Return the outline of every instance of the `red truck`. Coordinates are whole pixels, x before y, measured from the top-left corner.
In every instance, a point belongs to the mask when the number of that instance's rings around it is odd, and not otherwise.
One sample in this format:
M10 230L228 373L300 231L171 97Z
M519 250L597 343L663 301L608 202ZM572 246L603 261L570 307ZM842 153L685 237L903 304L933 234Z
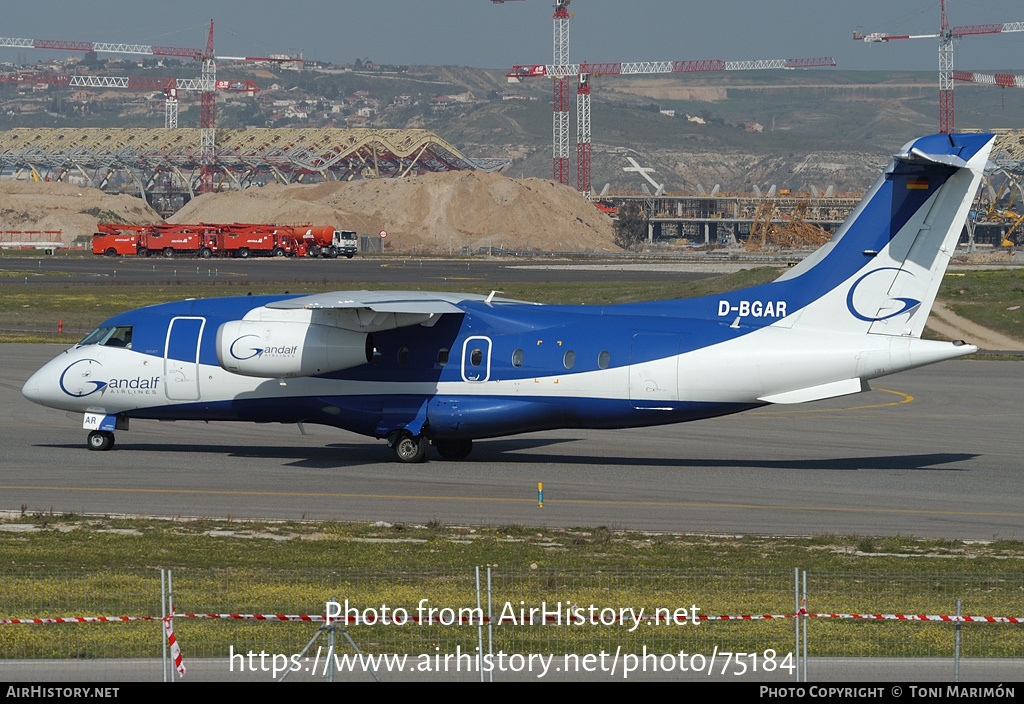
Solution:
M100 231L93 235L93 253L97 255L115 256L122 255L137 255L140 236L145 226L118 225L102 223L97 226Z
M351 258L357 253L356 235L354 231L337 230L329 226L310 226L297 226L291 228L299 248L297 254L301 256L336 258L341 255Z
M136 255L142 257L153 255L161 255L168 258L177 255L196 255L204 257L213 256L219 249L215 232L204 226L153 225L139 226L106 223L98 224L99 231L93 235L93 254L112 256L125 255Z
M206 258L214 256L231 256L241 258L253 256L293 256L337 258L340 254L350 258L356 254L356 233L352 231L340 231L328 226L279 226L264 224L169 224L136 226L110 223L100 223L93 237L93 254L113 256L135 255L143 257L154 255L164 256L189 255Z
M268 256L277 255L276 249L282 249L273 228L263 225L235 224L229 225L212 225L217 228L217 240L221 253L225 256L231 256L239 258L247 258L251 256Z
M145 231L140 239L138 256L161 255L168 258L178 255L189 255L209 258L218 252L219 246L216 228L205 225L178 225L166 224L152 226Z

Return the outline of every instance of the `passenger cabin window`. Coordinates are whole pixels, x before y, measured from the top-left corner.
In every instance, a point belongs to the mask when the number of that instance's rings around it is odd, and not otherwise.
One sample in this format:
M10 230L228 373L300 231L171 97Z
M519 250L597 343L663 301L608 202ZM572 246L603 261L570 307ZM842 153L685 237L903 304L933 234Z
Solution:
M403 347L398 350L397 359L399 365L406 365L409 360L409 351L407 347Z
M610 361L610 355L608 351L602 351L599 355L598 360L598 364L599 368L604 369L608 368Z
M566 369L572 369L575 364L575 360L576 356L574 350L567 350L563 357L563 364Z
M440 348L437 354L437 364L442 367L447 365L449 358L449 348Z
M513 352L511 361L513 366L518 368L522 366L524 361L524 353L522 349L517 349Z
M132 347L132 338L133 326L102 326L94 330L77 344L80 346L89 345L96 345L110 347L119 347L129 349Z

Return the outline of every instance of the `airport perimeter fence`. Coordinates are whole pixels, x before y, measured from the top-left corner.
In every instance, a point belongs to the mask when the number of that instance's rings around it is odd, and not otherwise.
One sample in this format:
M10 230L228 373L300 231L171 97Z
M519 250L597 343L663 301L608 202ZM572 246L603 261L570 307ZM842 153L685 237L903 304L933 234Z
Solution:
M486 568L425 571L271 571L174 569L173 573L174 637L181 650L186 679L270 679L290 668L289 679L362 679L371 677L352 657L356 652L339 631L329 660L327 635L322 633L326 601L338 601L338 621L364 656L406 655L402 674L383 661L375 668L380 679L479 680L479 653L491 655L486 679L630 679L701 679L778 681L893 680L1020 680L1024 667L1024 574L884 574L846 571L802 573L798 570L581 570ZM161 679L161 662L167 641L161 571L43 572L0 570L0 680ZM342 673L334 669L347 656Z

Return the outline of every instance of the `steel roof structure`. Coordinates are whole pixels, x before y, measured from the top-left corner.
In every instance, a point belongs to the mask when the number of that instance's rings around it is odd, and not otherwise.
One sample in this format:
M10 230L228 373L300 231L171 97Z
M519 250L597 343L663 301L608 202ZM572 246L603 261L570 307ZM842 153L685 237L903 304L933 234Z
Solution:
M1024 172L1024 130L994 130L998 135L993 147L991 160L1004 169L1018 173Z
M247 188L252 183L272 179L282 183L370 178L402 177L410 174L458 170L494 171L510 163L509 159L470 159L432 132L420 130L249 128L218 130L212 167L218 190ZM29 170L37 180L65 180L68 173L79 173L91 187L104 188L114 174L125 173L143 197L160 178L173 174L191 195L198 193L201 167L199 129L17 128L0 132L0 179Z

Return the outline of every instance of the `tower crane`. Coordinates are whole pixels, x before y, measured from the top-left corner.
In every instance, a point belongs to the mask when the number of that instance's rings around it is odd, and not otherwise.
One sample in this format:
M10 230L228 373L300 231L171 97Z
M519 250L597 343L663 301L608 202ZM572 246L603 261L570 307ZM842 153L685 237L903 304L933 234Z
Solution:
M205 49L186 48L124 43L67 41L0 37L0 48L50 49L83 52L133 54L191 59L201 61L201 76L195 88L201 92L200 147L200 193L213 192L213 166L215 155L215 123L217 82L216 77L216 60L243 61L302 61L298 59L214 56L214 23L211 19L208 37ZM174 107L168 106L166 122L176 124L177 119L176 87L171 87L169 95Z
M569 21L574 15L567 10L571 0L555 0L555 11L553 15L553 61L551 65L515 66L507 75L508 81L513 83L531 77L550 76L553 80L553 179L563 184L569 185L569 82L575 78L577 85L576 109L577 113L577 190L589 198L592 192L591 171L591 114L590 101L592 76L632 73L652 73L783 68L793 68L836 65L832 58L729 62L715 60L705 61L645 62L593 64L569 64ZM501 4L508 0L490 0L495 4Z
M165 95L165 128L174 129L178 128L177 117L177 92L182 91L198 91L203 89L202 81L195 79L139 77L131 76L109 76L23 73L0 74L0 85L43 85L59 87L73 87L108 89L121 89L143 91L162 91ZM217 91L242 92L251 97L260 90L253 80L216 80L213 88Z
M958 40L965 36L1017 32L1024 32L1024 22L1014 22L998 24L987 24L950 27L947 18L945 0L940 0L940 30L938 34L904 35L894 35L880 32L868 33L854 31L852 39L869 43L878 43L906 39L935 38L939 40L938 48L939 56L939 131L950 135L954 130L954 79L958 80L954 68L954 40Z
M571 0L555 0L553 19L553 66L558 68L548 74L553 78L553 180L568 186L570 181L569 94L570 79L576 74L562 70L569 65L569 21L573 16L568 10ZM490 0L495 4L502 4L507 0Z
M753 60L738 61L706 60L619 62L608 63L549 65L516 65L505 75L510 82L518 82L527 78L551 75L577 78L577 189L588 198L592 194L591 173L590 80L592 76L611 75L630 75L664 73L810 68L815 67L833 67L837 64L832 57L814 58Z

